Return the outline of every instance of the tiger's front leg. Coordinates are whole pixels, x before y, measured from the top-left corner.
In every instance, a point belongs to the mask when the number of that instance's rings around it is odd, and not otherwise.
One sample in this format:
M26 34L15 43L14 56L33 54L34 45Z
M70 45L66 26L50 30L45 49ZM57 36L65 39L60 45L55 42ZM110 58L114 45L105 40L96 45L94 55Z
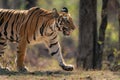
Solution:
M61 69L68 71L72 71L74 69L73 65L66 65L63 58L61 51L61 49L60 45L58 41L54 42L54 41L50 43L48 47L49 47L50 52L51 56L53 56L58 62L60 66L61 67L63 68Z
M16 60L17 64L17 68L19 72L27 72L27 68L26 70L24 63L25 58L26 46L27 45L26 41L20 41L19 44L17 54L17 62Z

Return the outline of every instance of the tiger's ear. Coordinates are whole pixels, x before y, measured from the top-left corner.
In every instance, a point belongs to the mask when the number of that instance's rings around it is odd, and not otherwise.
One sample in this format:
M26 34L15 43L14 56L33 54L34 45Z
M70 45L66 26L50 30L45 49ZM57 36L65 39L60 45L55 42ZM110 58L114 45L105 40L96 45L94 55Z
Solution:
M63 7L61 10L61 12L69 13L68 12L68 11L67 7Z
M52 13L53 13L53 17L56 18L60 17L59 16L59 13L58 13L56 8L53 8Z

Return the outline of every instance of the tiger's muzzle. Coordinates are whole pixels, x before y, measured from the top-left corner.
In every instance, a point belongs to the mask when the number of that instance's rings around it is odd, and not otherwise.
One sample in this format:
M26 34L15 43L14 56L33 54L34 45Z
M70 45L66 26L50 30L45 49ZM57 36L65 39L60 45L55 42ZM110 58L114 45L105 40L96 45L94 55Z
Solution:
M71 30L69 28L63 27L63 33L64 35L69 36L71 34Z

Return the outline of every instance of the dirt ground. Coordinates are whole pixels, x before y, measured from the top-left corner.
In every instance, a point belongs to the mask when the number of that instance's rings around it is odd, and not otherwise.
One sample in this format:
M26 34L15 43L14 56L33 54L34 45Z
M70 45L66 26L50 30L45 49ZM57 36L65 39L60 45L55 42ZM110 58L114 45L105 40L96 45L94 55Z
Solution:
M27 62L26 65L28 68L29 72L23 73L21 73L17 72L15 65L15 63L11 64L8 65L10 66L8 66L10 70L10 71L6 69L0 69L0 80L120 80L120 71L114 72L110 71L107 69L99 71L96 70L86 71L78 69L77 70L76 66L74 70L70 72L71 71L63 71L59 66L56 60L54 59L45 58L41 58L37 61L33 61L37 63L32 64ZM75 60L73 59L67 59L69 60L65 60L67 64L73 64L75 67Z
M20 73L16 71L10 71L4 70L0 70L1 71L0 74L0 80L120 80L120 72L114 72L103 70L105 71L89 71L75 70L71 72L67 72L62 70L50 71L37 71L22 73Z

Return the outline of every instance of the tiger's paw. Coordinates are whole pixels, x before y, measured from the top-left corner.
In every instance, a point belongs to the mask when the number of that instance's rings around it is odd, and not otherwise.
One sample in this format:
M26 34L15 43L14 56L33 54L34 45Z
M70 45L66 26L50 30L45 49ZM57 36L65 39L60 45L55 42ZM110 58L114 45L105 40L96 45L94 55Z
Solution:
M68 71L73 71L74 67L73 65L63 65L61 66L63 70Z
M18 72L23 73L28 72L27 68L25 67L19 67L18 70Z
M0 66L0 72L3 72L1 73L12 71L8 68L1 68Z

